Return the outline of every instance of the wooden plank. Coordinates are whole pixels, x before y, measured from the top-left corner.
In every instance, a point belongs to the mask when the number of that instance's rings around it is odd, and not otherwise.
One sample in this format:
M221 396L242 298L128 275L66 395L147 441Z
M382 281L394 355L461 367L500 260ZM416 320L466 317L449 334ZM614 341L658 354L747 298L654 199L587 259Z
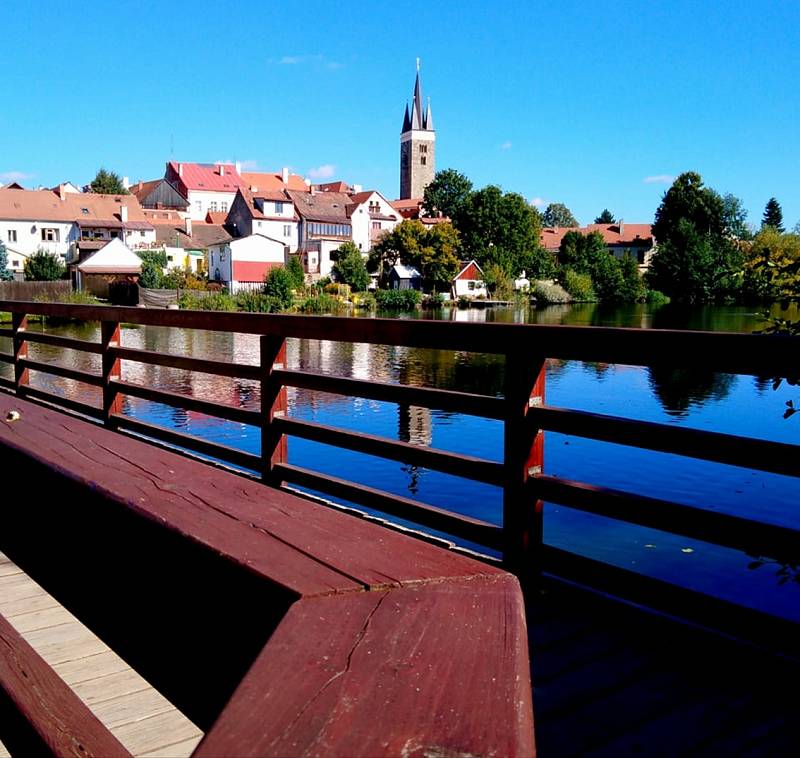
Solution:
M202 438L169 429L120 414L115 414L113 418L117 429L127 430L132 432L222 460L237 466L254 471L259 470L261 457L232 447L214 443Z
M277 465L278 474L286 481L386 513L490 548L499 550L502 545L502 528L490 523L464 516L429 505L419 501L390 494L383 491L357 484L334 477L317 473L307 469L289 464Z
M94 703L92 710L97 716L109 729L114 730L123 725L142 720L158 714L174 711L175 707L166 698L151 687L146 687L111 698L104 698Z
M19 614L39 610L43 610L56 606L58 602L38 587L35 591L29 592L26 596L19 598L12 598L6 597L5 589L0 584L0 614L6 615L6 618L13 619Z
M187 758L192 755L203 735L198 733L198 735L176 743L172 743L148 752L139 754L139 758Z
M277 377L276 372L286 367L287 356L286 342L283 338L261 337L259 343L260 366L261 412L261 472L264 482L274 487L280 487L282 483L276 469L279 464L286 463L288 459L288 445L286 437L275 423L276 418L285 416L288 406L286 389Z
M155 402L236 422L251 425L260 426L260 415L257 411L249 410L235 406L200 399L180 393L164 390L160 390L124 381L111 381L109 385L111 389L124 394Z
M351 397L358 397L387 402L415 405L495 419L504 419L506 412L504 399L476 394L456 391L363 380L304 371L280 370L275 372L277 379L289 386L315 391L339 394Z
M65 623L58 626L34 630L27 632L23 635L26 640L50 666L109 650L107 646L84 626L72 623Z
M15 390L15 385L13 381L4 377L0 377L0 388L8 390Z
M45 629L67 623L77 623L76 618L60 605L54 605L47 608L34 610L24 613L19 613L13 616L6 616L16 630L24 636L30 632Z
M8 354L0 351L0 362L6 363L13 364L14 360L14 356L12 354Z
M80 684L116 674L129 671L130 667L115 653L111 649L105 651L53 665L54 669L64 681L75 689Z
M791 476L800 476L800 445L784 443L652 422L634 420L588 412L549 407L538 407L530 409L529 418L531 423L547 430L625 445Z
M527 644L523 610L517 580L507 575L494 579L426 585L398 590L301 601L294 605L197 751L195 756L303 754L360 756L433 754L440 755L534 755ZM269 722L252 719L253 714L270 714ZM340 634L329 634L334 622Z
M257 381L259 377L259 367L251 364L240 364L223 361L210 360L172 354L161 353L143 349L124 347L115 347L113 353L118 359L132 361L149 365L155 365L190 371L237 378L242 378Z
M161 713L148 718L128 723L115 728L116 737L135 755L140 756L149 753L164 750L170 746L169 758L178 758L182 753L178 750L178 745L185 746L186 742L192 741L199 742L202 736L201 730L189 721L177 711L173 710Z
M57 364L33 360L25 358L20 361L24 368L70 379L94 386L102 386L102 377L89 372L71 368Z
M109 431L17 399L0 397L0 419L14 403L20 407L23 418L10 429L0 422L0 444L4 444L8 461L13 451L48 468L52 459L61 461L58 476L96 489L102 485L106 499L205 546L275 583L305 596L380 586L396 586L421 580L503 573L496 568L319 505L299 497L174 454L141 441Z
M91 707L96 704L146 690L152 689L150 684L131 668L126 666L122 670L71 684L72 688L85 703Z
M13 344L15 381L15 389L18 394L22 394L30 381L29 371L23 366L23 361L28 355L28 346L26 338L26 331L28 322L26 313L12 313Z
M534 481L536 495L550 501L583 511L673 533L740 550L751 554L791 560L800 557L800 530L697 507L679 504L673 502L546 476L541 476Z
M19 712L33 728L44 745L55 755L108 756L124 756L129 754L118 740L112 736L96 717L6 620L0 616L0 687Z
M79 339L64 337L57 335L41 332L25 331L25 339L29 342L33 342L46 345L96 354L100 354L102 350L100 343Z
M421 446L364 433L346 431L338 428L313 422L278 417L272 422L280 433L342 448L428 468L450 474L495 485L501 485L503 481L503 468L502 464L484 459Z

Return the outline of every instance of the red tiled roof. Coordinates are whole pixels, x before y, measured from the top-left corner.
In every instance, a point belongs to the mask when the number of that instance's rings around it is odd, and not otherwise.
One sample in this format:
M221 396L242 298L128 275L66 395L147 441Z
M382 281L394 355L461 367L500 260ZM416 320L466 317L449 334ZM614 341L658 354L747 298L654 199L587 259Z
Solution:
M99 222L114 219L114 224L121 224L121 206L127 206L129 221L147 221L137 198L132 195L110 195L90 193L65 193L62 200L56 192L49 190L30 190L14 191L0 188L0 219L76 222Z
M234 281L245 282L262 282L272 268L280 268L284 264L275 262L265 262L243 261L233 260L233 277Z
M215 212L209 211L206 215L205 222L207 223L220 225L224 224L227 218L228 214L227 212Z
M205 164L170 161L168 165L166 178L180 184L184 190L223 192L235 193L238 187L245 186L245 180L237 173L234 164Z
M308 192L310 188L306 185L303 176L295 174L289 174L288 181L286 185L283 182L281 173L243 172L240 176L247 187L254 188L254 193L258 196L262 196L261 193L278 190L288 189Z
M312 185L314 189L321 192L350 192L353 188L344 181L335 181L326 183L316 184Z
M558 250L564 236L571 231L577 231L583 234L588 234L592 232L599 232L607 245L625 245L638 246L653 244L651 224L622 223L622 230L619 224L590 224L584 227L577 228L561 227L543 229L540 238L542 245L549 250Z
M164 224L175 225L183 222L183 217L178 211L166 209L151 209L143 208L143 215L153 224Z

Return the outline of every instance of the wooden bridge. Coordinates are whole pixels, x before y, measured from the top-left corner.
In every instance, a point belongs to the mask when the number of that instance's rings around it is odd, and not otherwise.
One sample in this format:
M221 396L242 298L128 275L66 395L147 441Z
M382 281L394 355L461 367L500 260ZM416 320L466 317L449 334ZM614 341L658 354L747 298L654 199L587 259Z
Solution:
M543 431L547 430L794 476L800 474L797 446L551 407L545 403L544 370L548 358L642 365L701 366L719 371L796 377L799 363L795 345L781 337L610 329L204 313L0 302L14 322L0 333L14 348L0 359L14 366L14 379L0 379L0 447L6 472L0 536L0 738L12 754L44 746L56 754L219 755L530 755L534 750L529 659L532 664L537 747L544 755L702 752L782 752L800 744L794 717L797 705L797 626L770 614L549 547L541 540L544 501L795 563L800 533L786 527L548 476L543 470ZM284 341L292 336L504 354L506 383L501 397L353 379L287 369ZM299 420L286 415L286 386L454 411L496 419L504 423L504 452L501 464ZM287 460L285 437L295 436L494 484L504 490L502 527L299 467ZM261 334L260 364L246 365L151 352L121 345L120 322ZM259 381L262 408L252 410L122 381L121 360ZM124 394L255 426L262 430L260 456L127 417L122 411ZM301 485L485 547L486 557L469 557L319 505L286 488ZM28 314L99 321L102 339L96 343L26 329ZM28 358L29 342L101 355L103 369L97 374ZM102 406L60 397L31 384L31 372L45 372L101 388ZM262 481L189 456L187 450L260 474Z

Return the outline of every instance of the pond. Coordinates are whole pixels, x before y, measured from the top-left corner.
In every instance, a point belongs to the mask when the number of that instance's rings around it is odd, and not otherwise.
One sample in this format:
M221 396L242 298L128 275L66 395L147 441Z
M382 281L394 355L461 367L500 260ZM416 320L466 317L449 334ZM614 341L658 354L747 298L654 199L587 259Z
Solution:
M795 397L792 386L773 390L769 379L687 369L666 371L619 365L551 361L547 370L547 404L669 424L795 443L800 439L800 416L784 421L785 401ZM800 581L784 581L786 572L768 560L754 568L753 559L742 553L584 513L558 505L545 504L545 541L555 546L800 621ZM800 528L797 479L547 432L545 446L545 473ZM399 382L497 395L502 394L505 361L499 356L310 340L289 340L288 366L369 380ZM289 414L294 417L499 461L503 458L501 422L423 408L289 389ZM298 439L289 440L289 459L292 463L500 524L502 499L500 489L427 470ZM439 311L421 314L425 318L658 328L679 328L749 332L764 326L760 308L736 306L651 308L641 305L612 308L592 304L531 309L514 307ZM259 357L257 336L154 327L125 327L121 338L126 346L240 363L256 363ZM258 383L125 362L122 379L245 407L260 407ZM127 397L124 413L258 454L260 442L258 429ZM31 344L31 358L99 371L99 357ZM49 390L99 403L95 390L69 380L32 373L32 383ZM94 340L100 339L96 324L47 327L48 331ZM10 351L9 340L0 340L0 350ZM800 318L793 305L787 316Z

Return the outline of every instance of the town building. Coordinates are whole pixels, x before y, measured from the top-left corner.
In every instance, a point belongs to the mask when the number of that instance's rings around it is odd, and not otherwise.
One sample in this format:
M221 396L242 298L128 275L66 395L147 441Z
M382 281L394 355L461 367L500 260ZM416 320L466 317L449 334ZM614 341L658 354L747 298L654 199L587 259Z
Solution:
M488 298L488 293L485 282L483 278L483 271L474 259L473 260L462 262L460 271L454 278L452 282L451 294L453 299L464 297L472 299L475 298Z
M313 277L324 277L331 275L332 267L331 252L337 249L345 242L352 241L353 231L348 209L352 203L350 194L339 192L303 192L288 190L286 194L293 204L299 220L298 237L298 248L305 271Z
M187 214L189 209L189 202L187 198L181 195L177 189L164 178L144 182L140 181L129 188L131 194L135 195L144 209L173 210Z
M106 195L90 193L76 193L65 190L64 185L60 185L54 190L28 190L0 189L0 237L10 252L27 257L41 249L58 256L66 263L78 262L82 253L94 252L113 239L120 238L129 248L148 247L155 241L155 227L146 219L135 195Z
M622 220L611 224L590 224L580 228L559 227L542 229L540 240L543 247L554 254L558 253L564 236L571 231L577 231L584 235L594 232L600 233L605 241L608 251L620 259L627 255L632 256L636 261L641 271L648 269L656 248L656 242L652 233L652 228L650 224L627 224Z
M216 244L228 242L233 238L224 225L200 222L188 218L179 222L159 223L155 225L156 247L165 251L168 268L177 267L188 269L195 273L204 273L208 271L207 261L209 248Z
M245 237L237 238L211 245L208 250L209 270L209 279L222 283L233 293L243 290L260 289L264 282L265 278L272 269L283 267L288 260L288 249L282 241L273 239L261 234L252 234Z
M424 110L419 70L419 60L417 60L417 70L411 110L406 106L400 138L400 199L422 198L425 188L435 177L435 142L436 138L430 104Z
M222 163L214 164L192 163L168 161L164 178L168 184L174 188L180 196L188 202L188 214L193 220L203 221L208 212L228 212L239 188L247 185L235 165Z
M395 228L402 220L400 213L393 208L392 204L377 191L372 190L355 193L350 195L350 202L347 209L351 224L353 241L361 252L367 253L384 233Z
M422 286L422 277L419 271L415 267L402 264L395 264L389 272L388 278L389 288L394 289L405 290L409 289L420 290Z
M253 185L256 189L240 188L226 219L227 224L235 236L242 237L258 234L280 241L291 251L297 251L299 243L299 217L296 212L294 203L285 190L280 188L268 189L260 189L258 185ZM296 191L302 194L307 193L305 189Z
M141 258L118 237L104 243L102 248L92 251L73 267L73 282L76 289L89 291L96 296L106 299L109 297L111 287L122 284L130 286L137 284L141 271Z

